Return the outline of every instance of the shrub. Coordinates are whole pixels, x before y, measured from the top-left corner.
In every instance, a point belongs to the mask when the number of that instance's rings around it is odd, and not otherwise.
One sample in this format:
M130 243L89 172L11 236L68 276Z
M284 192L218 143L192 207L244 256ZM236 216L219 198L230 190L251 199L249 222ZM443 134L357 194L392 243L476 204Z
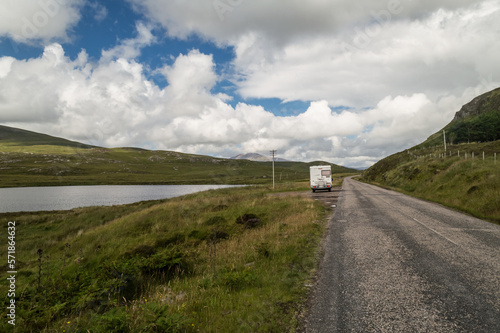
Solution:
M166 238L158 239L155 243L155 247L160 248L164 248L170 246L168 245L176 244L180 244L184 242L185 242L185 235L181 233L176 233L171 236Z
M138 263L138 266L143 273L151 274L156 275L160 275L166 277L172 277L184 273L191 271L189 265L185 257L184 253L175 249L169 249L169 250L156 254Z

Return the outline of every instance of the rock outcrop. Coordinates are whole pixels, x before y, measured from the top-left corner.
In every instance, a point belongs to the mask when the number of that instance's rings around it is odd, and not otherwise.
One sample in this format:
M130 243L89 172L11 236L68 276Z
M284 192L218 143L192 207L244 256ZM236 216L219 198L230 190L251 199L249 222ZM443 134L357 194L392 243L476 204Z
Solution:
M479 115L483 113L489 112L493 110L497 110L500 111L500 88L496 89L481 95L475 98L470 102L464 105L456 114L453 120L454 121L471 117Z

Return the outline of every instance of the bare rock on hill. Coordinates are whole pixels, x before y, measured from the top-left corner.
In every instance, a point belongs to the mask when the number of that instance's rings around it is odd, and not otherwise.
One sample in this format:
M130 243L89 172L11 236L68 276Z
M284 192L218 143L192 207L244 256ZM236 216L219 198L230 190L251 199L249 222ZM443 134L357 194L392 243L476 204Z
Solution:
M455 114L454 121L471 117L479 115L483 113L489 112L492 110L496 110L500 111L500 88L496 89L481 95L475 98L470 102L462 106L462 108Z

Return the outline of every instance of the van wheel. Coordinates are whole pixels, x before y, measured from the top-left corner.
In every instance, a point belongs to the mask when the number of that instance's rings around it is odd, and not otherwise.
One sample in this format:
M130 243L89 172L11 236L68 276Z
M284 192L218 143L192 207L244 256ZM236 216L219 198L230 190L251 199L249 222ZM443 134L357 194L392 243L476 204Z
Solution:
M314 189L312 189L312 191L314 194L316 190Z
M328 191L331 192L331 188L328 188Z

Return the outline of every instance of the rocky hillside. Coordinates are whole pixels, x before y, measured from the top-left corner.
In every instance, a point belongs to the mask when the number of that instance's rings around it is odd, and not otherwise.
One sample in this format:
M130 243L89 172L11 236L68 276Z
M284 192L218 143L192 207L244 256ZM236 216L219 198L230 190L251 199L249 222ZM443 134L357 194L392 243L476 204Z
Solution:
M454 118L444 129L447 139L447 143L452 144L495 141L500 139L500 87L487 93L481 95L475 98L470 102L464 105L456 114ZM439 145L443 145L443 130L441 130L428 138L425 142L418 146L419 148L428 147Z
M453 121L455 122L487 113L494 111L500 112L500 87L494 90L486 93L475 98L470 102L463 106L460 111L457 112Z

